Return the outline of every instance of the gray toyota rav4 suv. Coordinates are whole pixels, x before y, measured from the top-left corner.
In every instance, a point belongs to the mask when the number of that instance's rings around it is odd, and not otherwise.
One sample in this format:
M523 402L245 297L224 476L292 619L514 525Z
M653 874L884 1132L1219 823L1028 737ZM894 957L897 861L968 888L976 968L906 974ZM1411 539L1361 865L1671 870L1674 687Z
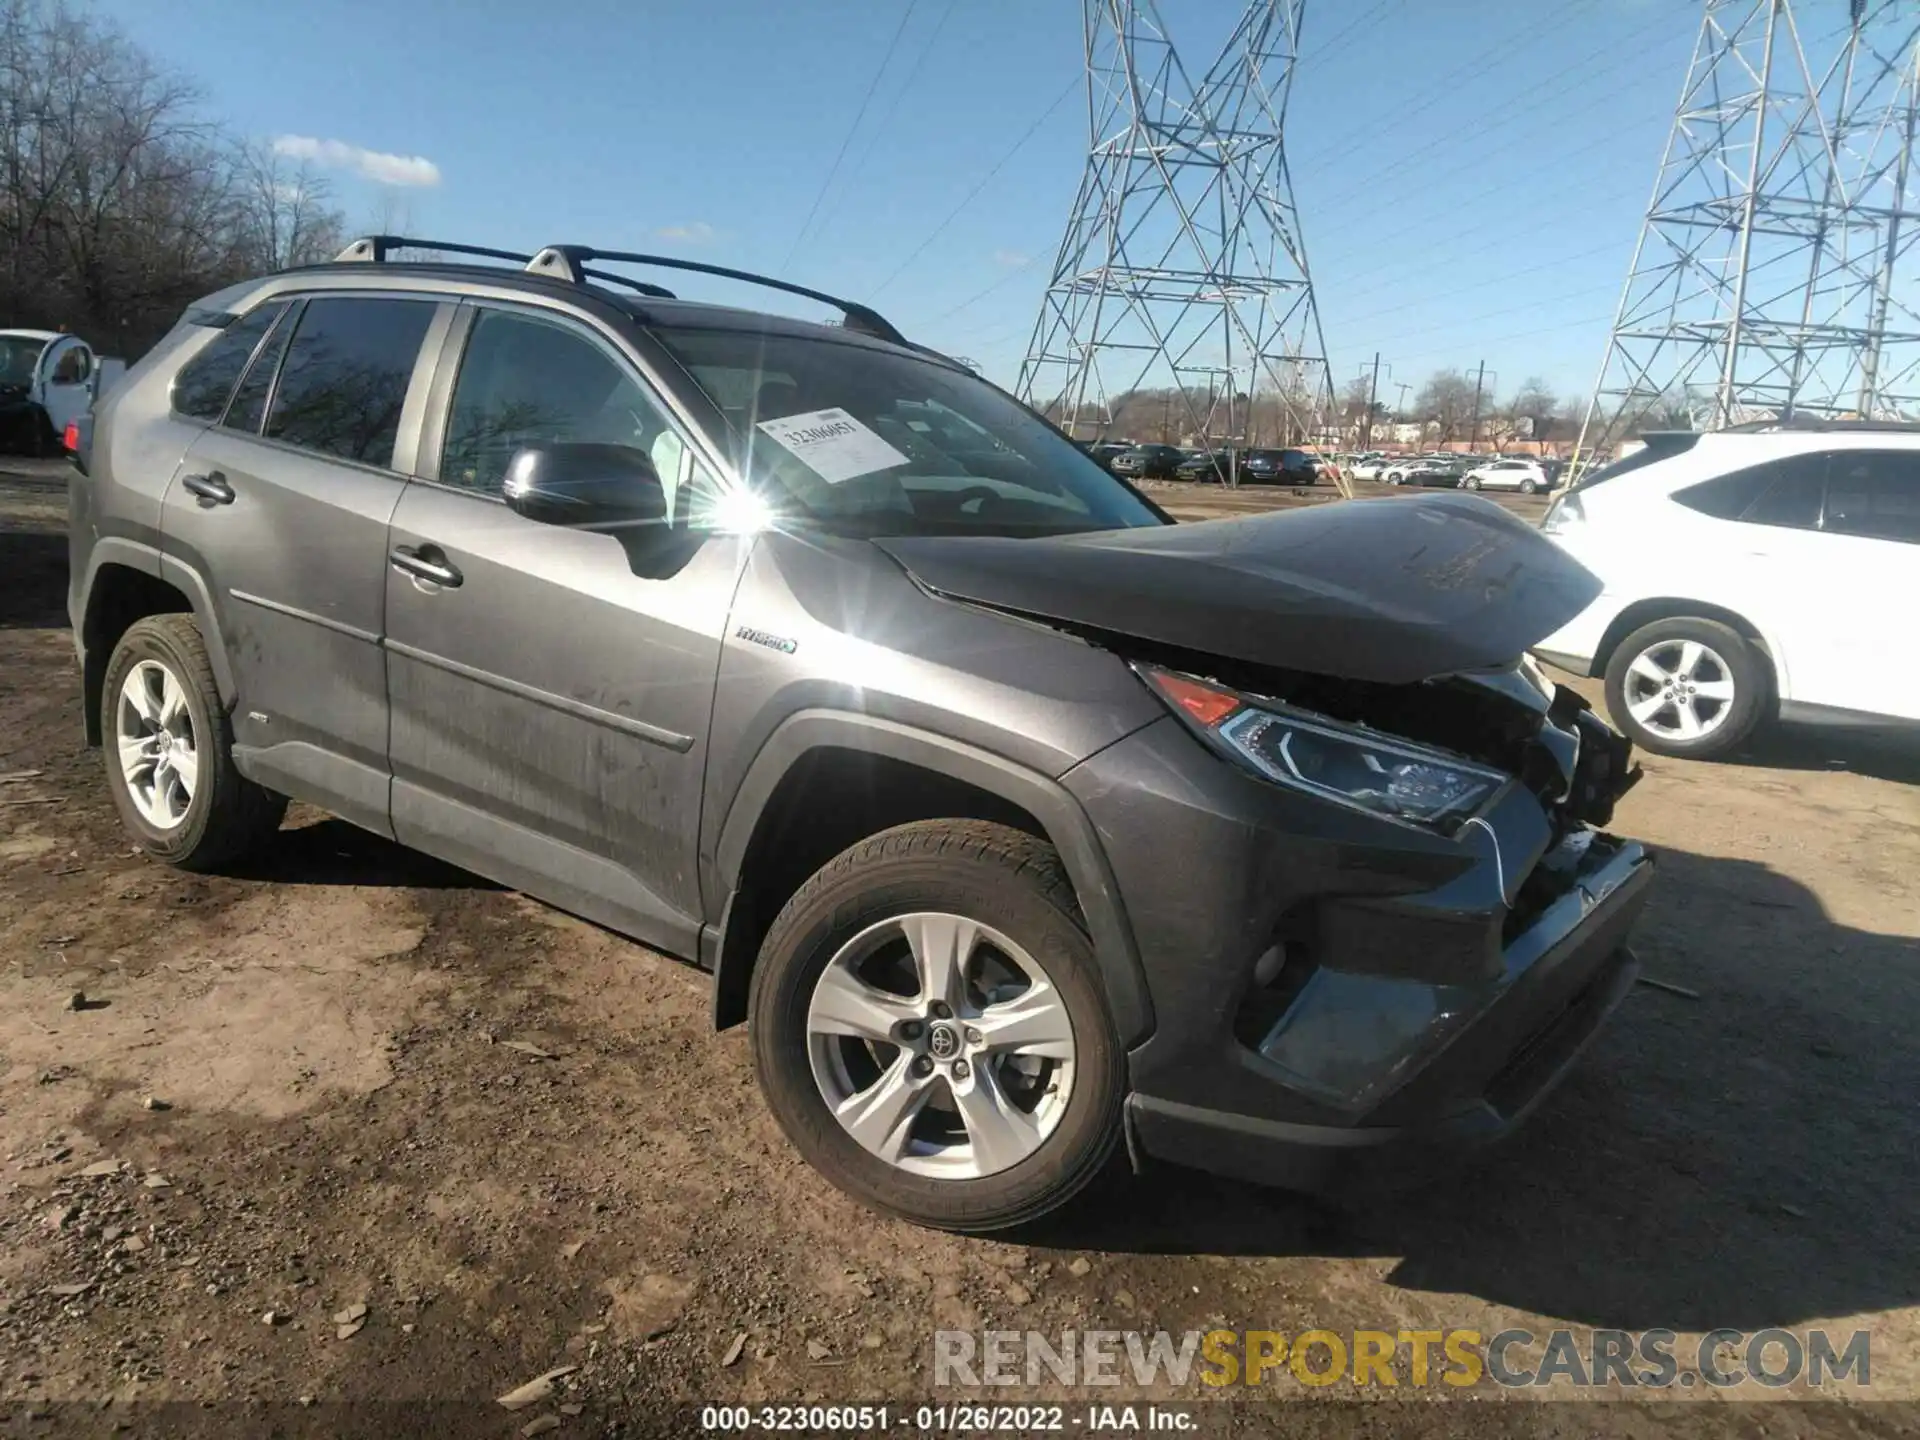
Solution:
M764 1097L793 1144L833 1182L870 1204L933 1226L984 1231L1025 1221L1074 1195L1116 1150L1305 1190L1403 1176L1511 1129L1572 1063L1635 976L1625 939L1653 868L1643 848L1602 829L1636 775L1626 743L1524 653L1591 601L1598 584L1533 530L1477 496L1443 494L1180 525L1025 406L859 305L737 271L840 312L830 324L687 301L642 279L716 267L560 245L531 255L372 237L327 263L236 285L197 304L105 399L75 459L70 606L94 742L127 829L156 858L195 870L233 864L270 840L292 796L711 970L717 1027L747 1022Z

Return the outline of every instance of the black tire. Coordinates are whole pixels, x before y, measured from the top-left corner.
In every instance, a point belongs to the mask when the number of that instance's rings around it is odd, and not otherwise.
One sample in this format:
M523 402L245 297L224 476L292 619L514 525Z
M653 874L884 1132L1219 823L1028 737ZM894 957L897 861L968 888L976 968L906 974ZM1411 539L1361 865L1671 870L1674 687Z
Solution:
M1536 482L1529 478L1521 481L1519 487L1520 493L1527 495L1532 495L1536 493L1538 488Z
M881 832L848 849L808 880L780 911L763 944L752 981L749 1016L757 1079L768 1104L790 1141L812 1165L843 1192L879 1210L931 1227L976 1234L1022 1225L1068 1201L1102 1170L1120 1137L1125 1086L1123 1053L1114 1035L1094 954L1065 871L1051 846L1031 835L987 822L944 820L912 823ZM840 946L878 920L938 909L988 923L1036 959L1062 997L1073 1032L1074 1068L1071 1092L1055 1128L1032 1154L1009 1169L977 1178L931 1178L896 1167L861 1146L836 1120L812 1073L806 1020L816 981Z
M190 871L216 871L266 842L278 828L288 801L244 778L233 765L231 725L220 699L204 642L191 616L168 614L140 619L127 630L113 650L105 670L100 719L109 788L124 825L143 851L173 866ZM171 828L161 828L149 822L135 805L119 760L120 694L127 675L142 661L158 662L182 688L199 759L199 777L183 818Z
M1657 755L1701 759L1725 755L1746 741L1771 710L1771 671L1762 657L1742 635L1720 622L1694 617L1671 617L1643 626L1622 640L1610 655L1605 673L1605 699L1613 722L1640 747ZM1635 661L1650 650L1689 642L1699 643L1723 661L1724 677L1732 682L1734 692L1721 718L1701 738L1689 740L1650 729L1631 713L1629 686L1638 683L1632 672Z
M1478 478L1472 477L1468 477L1462 481L1462 488L1471 491L1479 491L1482 487L1482 483Z

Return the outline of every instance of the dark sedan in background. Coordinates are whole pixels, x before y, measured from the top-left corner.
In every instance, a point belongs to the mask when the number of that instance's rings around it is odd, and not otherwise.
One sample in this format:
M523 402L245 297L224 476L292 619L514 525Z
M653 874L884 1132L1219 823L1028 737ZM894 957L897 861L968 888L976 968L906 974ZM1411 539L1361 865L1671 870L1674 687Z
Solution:
M1315 485L1332 474L1330 465L1305 451L1293 448L1279 449L1253 449L1244 453L1241 464L1241 484Z
M1114 474L1131 479L1172 479L1180 466L1188 458L1186 452L1172 445L1158 444L1142 444L1117 455L1108 463L1108 467Z
M1199 450L1187 452L1175 471L1175 479L1224 484L1231 483L1235 464L1235 453L1229 449L1216 450Z
M1480 462L1474 456L1420 459L1397 468L1398 478L1388 481L1392 483L1438 488L1458 488L1466 474Z

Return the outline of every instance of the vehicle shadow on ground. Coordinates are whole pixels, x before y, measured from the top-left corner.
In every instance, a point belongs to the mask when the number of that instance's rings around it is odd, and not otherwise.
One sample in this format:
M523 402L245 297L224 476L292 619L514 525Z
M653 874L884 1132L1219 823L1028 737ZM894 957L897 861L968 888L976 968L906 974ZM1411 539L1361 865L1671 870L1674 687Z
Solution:
M486 891L502 890L496 883L330 816L284 827L271 842L223 871L231 878L272 884Z
M47 628L65 626L68 622L65 608L68 570L67 538L62 530L53 532L37 529L0 529L0 628Z
M1456 1293L1596 1327L1755 1330L1920 1303L1920 1247L1908 1218L1920 1175L1912 1085L1920 1070L1920 941L1845 928L1829 920L1812 892L1759 864L1662 850L1662 873L1634 940L1647 973L1698 993L1697 999L1637 986L1568 1079L1511 1141L1436 1185L1399 1196L1334 1206L1167 1167L1068 1207L1023 1239L1051 1247L1158 1254L1399 1258L1389 1282L1413 1290Z
M1843 770L1874 778L1911 785L1920 784L1920 732L1832 730L1797 726L1766 727L1726 763L1762 768L1809 771Z

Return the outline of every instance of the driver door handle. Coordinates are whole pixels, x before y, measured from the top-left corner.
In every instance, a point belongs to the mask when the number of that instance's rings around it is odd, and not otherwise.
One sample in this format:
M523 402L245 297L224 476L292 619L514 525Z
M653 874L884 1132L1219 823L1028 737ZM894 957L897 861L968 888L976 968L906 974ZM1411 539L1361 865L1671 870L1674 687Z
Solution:
M457 588L463 583L463 576L438 547L430 544L417 547L398 545L391 549L389 559L393 568L412 577L428 581L446 588Z
M222 472L212 471L205 475L189 474L182 478L183 488L203 501L212 504L231 504L235 498L235 491Z

